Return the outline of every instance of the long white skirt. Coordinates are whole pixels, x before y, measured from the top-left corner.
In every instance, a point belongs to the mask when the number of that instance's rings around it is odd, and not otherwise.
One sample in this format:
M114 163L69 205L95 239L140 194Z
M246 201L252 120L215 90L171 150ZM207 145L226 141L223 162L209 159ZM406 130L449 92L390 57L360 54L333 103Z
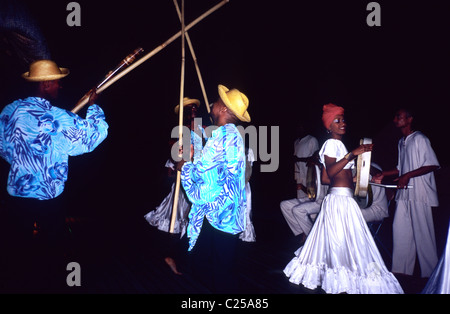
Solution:
M314 289L320 286L327 293L373 294L403 293L401 286L393 274L388 271L358 206L353 197L353 192L350 188L333 187L323 201L321 210L310 233L303 246L295 252L295 256L283 270L291 283L301 284L310 289Z
M254 228L252 221L252 209L251 194L251 190L249 182L247 182L245 187L246 191L247 204L246 215L246 221L247 221L245 230L239 235L239 239L245 242L255 242L256 240L256 236Z
M156 209L151 211L144 216L150 225L154 226L163 231L169 232L170 225L173 207L174 197L176 184L173 182L170 192ZM187 199L181 187L180 186L178 205L177 210L177 214L174 226L174 233L181 233L180 238L182 238L185 233L188 222L188 215L191 207L191 203Z

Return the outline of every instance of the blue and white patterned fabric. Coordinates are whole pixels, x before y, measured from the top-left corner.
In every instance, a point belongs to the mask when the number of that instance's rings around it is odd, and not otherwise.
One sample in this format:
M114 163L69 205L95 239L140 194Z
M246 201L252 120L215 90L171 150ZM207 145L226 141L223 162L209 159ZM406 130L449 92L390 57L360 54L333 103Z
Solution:
M187 233L189 238L189 252L193 248L201 230L202 224L205 216L210 224L218 230L232 234L237 234L243 231L246 225L246 202L245 179L245 153L243 140L236 126L232 124L226 124L213 131L202 152L202 156L194 163L188 161L183 165L181 173L181 181L188 197L192 204L189 216L189 223Z
M0 155L11 165L8 180L7 190L10 195L19 197L34 198L42 200L55 198L63 192L65 182L68 176L68 156L74 156L93 151L107 136L108 125L105 120L103 110L97 105L90 106L87 111L87 118L83 119L74 113L52 106L46 99L35 97L30 97L23 100L18 100L6 106L0 114Z

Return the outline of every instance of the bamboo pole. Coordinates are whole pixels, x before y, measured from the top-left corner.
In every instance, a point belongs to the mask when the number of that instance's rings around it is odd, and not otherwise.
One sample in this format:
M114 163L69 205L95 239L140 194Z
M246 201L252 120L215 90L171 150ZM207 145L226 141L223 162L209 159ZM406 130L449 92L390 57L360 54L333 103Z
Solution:
M181 0L182 5L181 14L181 69L180 91L179 108L179 147L182 148L183 124L183 114L184 108L183 104L184 94L185 64L185 37L186 33L184 17L184 0ZM174 233L174 228L177 214L179 195L181 179L181 171L177 171L176 185L173 206L172 215L170 225L169 233Z
M202 92L207 110L208 114L210 113L210 108L208 99L204 85L200 69L198 63L198 61L189 35L187 31L185 34L187 44L188 44L190 51L192 57L194 62L199 81ZM182 17L177 0L173 0L177 13L178 16L181 22Z
M158 47L151 51L114 77L112 78L100 88L96 91L98 95L121 78L136 68L159 52L171 43L176 39L181 36L182 31L181 30L175 34ZM222 1L201 15L196 19L187 25L185 27L185 32L187 31L197 24L202 20L220 8L224 5L230 1L228 0L222 0ZM88 101L88 97L83 104L83 102L78 104L80 106L84 106Z
M82 97L71 111L71 112L76 113L84 107L89 100L90 96L93 91L96 91L115 75L117 72L134 62L135 58L144 50L141 48L137 48L130 54L123 59L116 68L109 72L104 78L97 86L92 89Z

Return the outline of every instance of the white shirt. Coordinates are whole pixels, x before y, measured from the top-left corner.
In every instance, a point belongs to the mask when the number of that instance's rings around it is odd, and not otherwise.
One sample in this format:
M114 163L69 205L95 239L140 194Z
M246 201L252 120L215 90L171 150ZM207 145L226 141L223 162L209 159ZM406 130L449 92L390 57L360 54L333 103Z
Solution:
M336 162L339 162L348 152L344 144L340 140L336 139L328 139L323 145L319 153L320 161L326 168L325 159L325 155L331 158L336 158ZM354 167L354 160L349 162L348 162L344 168L342 169L353 169Z
M417 169L424 166L440 166L434 151L429 140L424 134L419 131L415 131L415 132L400 140L398 144L398 163L397 167L400 176L406 173ZM413 188L404 190L397 190L396 200L404 200L419 201L435 207L439 205L434 172L431 172L424 175L416 177L410 179L409 184L413 186Z

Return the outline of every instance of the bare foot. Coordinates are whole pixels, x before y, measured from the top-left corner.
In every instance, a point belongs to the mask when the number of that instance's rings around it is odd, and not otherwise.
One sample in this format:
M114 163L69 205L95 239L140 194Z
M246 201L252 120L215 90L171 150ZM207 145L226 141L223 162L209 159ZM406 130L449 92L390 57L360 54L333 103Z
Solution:
M178 272L175 261L171 258L170 257L166 257L165 260L166 264L168 264L168 265L174 273L178 275L182 275L182 273L180 272Z

